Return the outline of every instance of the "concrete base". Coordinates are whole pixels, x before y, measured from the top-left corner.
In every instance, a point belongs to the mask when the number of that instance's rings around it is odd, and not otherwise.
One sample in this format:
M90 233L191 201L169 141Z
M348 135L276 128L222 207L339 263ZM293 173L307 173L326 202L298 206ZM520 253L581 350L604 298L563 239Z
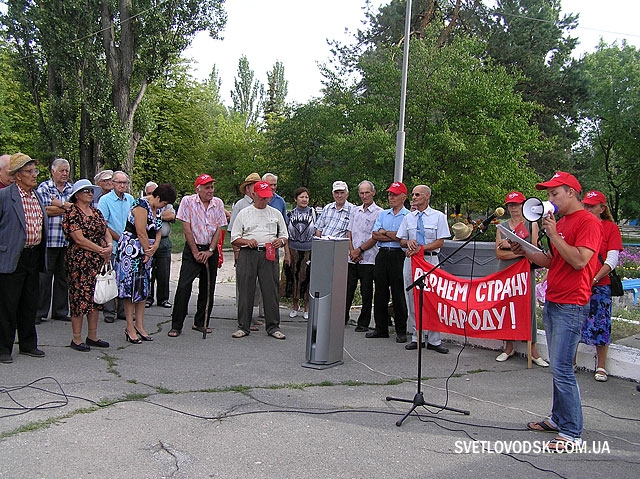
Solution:
M612 343L609 348L606 366L609 376L640 381L640 349ZM579 344L576 363L578 368L586 371L595 372L595 347L583 344ZM477 347L499 351L503 349L503 341L468 338L468 344ZM537 350L541 357L548 360L548 354L545 330L538 330L537 341ZM443 340L454 344L463 344L464 337L456 335L442 334ZM514 344L518 355L526 356L527 342L518 341Z

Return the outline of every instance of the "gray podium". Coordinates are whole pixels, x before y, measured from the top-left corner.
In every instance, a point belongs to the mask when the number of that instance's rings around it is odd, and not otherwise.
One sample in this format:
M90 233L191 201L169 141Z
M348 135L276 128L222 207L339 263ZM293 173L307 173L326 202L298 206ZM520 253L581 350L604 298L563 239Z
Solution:
M303 367L318 369L324 369L343 364L344 325L348 264L349 239L336 239L314 238L312 245L310 282L309 291L309 313L306 348L306 362L302 363Z

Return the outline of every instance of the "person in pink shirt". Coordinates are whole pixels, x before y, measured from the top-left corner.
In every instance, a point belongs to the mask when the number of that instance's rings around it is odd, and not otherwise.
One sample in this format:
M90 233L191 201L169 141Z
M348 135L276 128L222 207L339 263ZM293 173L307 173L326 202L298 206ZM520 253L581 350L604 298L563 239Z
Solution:
M181 221L186 242L183 253L178 285L175 294L172 315L172 327L168 333L168 337L176 337L181 334L185 318L188 311L188 304L191 293L193 281L197 278L208 278L208 282L200 280L196 312L192 329L203 332L207 326L213 305L218 265L218 243L221 233L221 228L227 225L227 221L222 200L214 196L214 185L216 181L209 174L202 174L195 181L196 194L185 196L180 203L176 217ZM207 334L212 331L207 328Z

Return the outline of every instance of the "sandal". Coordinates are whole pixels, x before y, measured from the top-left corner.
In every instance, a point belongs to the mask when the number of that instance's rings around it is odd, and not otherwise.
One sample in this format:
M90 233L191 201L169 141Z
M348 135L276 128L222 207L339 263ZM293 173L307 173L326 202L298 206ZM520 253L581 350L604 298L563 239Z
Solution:
M253 323L250 327L250 331L259 331L260 329L258 325L254 324Z
M535 422L531 422L527 423L527 429L532 431L558 433L558 429L553 427L548 421L544 420L544 421Z
M285 334L280 331L275 331L269 335L275 338L276 339L283 340L287 339L286 338Z
M599 382L606 382L608 379L608 374L605 368L597 368L595 373L594 375L594 379Z
M242 338L249 335L249 333L241 329L238 330L232 334L232 338Z
M195 330L201 332L201 333L204 332L204 326L199 326L193 325L191 330ZM212 333L212 329L207 327L206 332L208 334Z
M180 330L172 329L168 332L168 336L171 337L176 337L180 336L181 332Z

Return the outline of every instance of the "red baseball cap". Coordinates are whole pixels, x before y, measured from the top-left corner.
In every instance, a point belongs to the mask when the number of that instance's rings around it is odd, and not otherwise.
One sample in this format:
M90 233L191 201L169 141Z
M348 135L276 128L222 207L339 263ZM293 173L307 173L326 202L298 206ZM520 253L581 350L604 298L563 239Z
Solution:
M596 190L592 190L585 194L582 203L588 205L607 204L606 197L602 192Z
M555 187L565 185L570 187L580 193L581 189L581 186L577 179L572 175L566 172L558 171L549 181L541 183L536 184L536 189L541 190Z
M513 203L517 204L521 204L525 202L526 200L525 196L520 192L518 191L513 191L509 193L508 193L505 198L505 204Z
M264 198L271 198L273 195L272 191L269 184L265 181L259 181L255 183L254 184L254 191L259 197Z
M210 176L210 175L206 174L202 174L196 179L195 183L195 187L199 187L198 186L207 184L212 182L216 182L217 181Z
M393 182L390 186L386 191L396 194L407 194L407 187L401 182Z

